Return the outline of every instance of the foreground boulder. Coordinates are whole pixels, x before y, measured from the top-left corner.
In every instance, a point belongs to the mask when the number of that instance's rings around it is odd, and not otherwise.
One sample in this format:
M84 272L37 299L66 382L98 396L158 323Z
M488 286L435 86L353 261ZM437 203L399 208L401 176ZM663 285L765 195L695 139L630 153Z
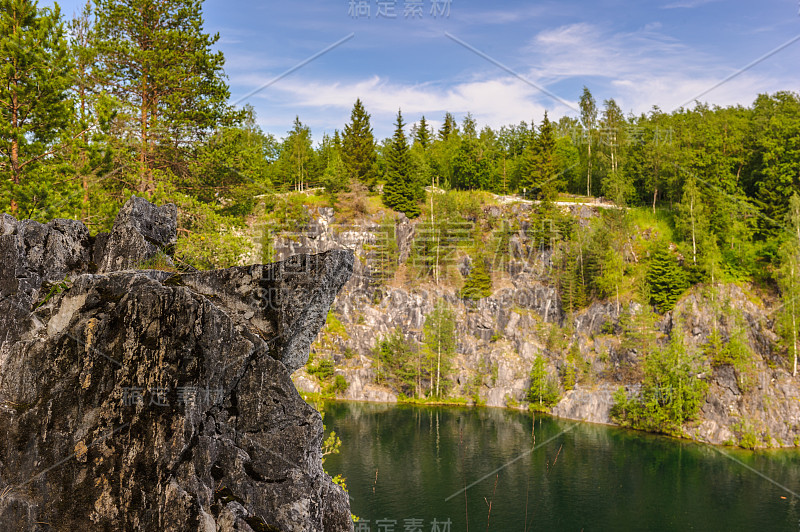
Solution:
M306 362L310 344L323 324L331 303L352 272L354 256L347 250L297 256L280 263L193 273L133 269L168 251L175 241L175 206L157 207L133 197L117 218L112 233L92 238L80 222L57 220L46 225L0 216L0 530L156 530L175 531L352 530L347 494L323 472L321 460L322 422L319 414L299 397L289 375Z

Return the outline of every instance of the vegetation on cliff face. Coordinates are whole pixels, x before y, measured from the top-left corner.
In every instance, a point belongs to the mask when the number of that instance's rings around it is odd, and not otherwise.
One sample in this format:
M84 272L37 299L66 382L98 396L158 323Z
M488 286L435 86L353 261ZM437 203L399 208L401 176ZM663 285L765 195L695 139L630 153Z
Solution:
M705 398L708 383L696 377L702 365L697 354L687 352L687 348L680 334L676 332L666 346L651 350L645 358L643 371L644 376L641 388L637 396L629 397L622 388L615 397L615 403L612 409L612 418L624 426L630 426L634 428L677 435L683 435L682 425L696 416Z

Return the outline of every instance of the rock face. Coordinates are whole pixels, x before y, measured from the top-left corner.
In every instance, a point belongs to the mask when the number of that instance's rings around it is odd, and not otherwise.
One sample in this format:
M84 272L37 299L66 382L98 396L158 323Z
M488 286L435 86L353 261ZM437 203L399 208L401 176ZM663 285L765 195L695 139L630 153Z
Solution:
M281 263L184 274L166 271L129 269L168 249L175 240L175 207L156 207L135 197L121 210L111 234L92 238L80 222L57 220L46 225L0 216L0 531L161 530L175 531L352 530L347 494L323 472L321 460L322 422L318 413L300 398L289 376L307 360L309 346L325 319L330 304L353 270L353 254L345 250L295 257Z
M571 315L563 309L561 297L550 276L550 251L537 245L526 231L532 227L526 217L530 205L490 206L491 214L520 229L509 234L507 255L494 265L494 294L471 304L457 298L457 286L436 285L429 279L411 277L408 270L388 282L380 277L379 259L374 252L384 224L374 218L337 226L331 211L310 213L308 227L275 237L272 245L280 257L299 250L316 253L332 249L351 249L358 258L354 274L337 298L333 310L345 333L324 330L320 341L312 345L314 355L334 360L336 374L345 378L350 385L342 395L344 399L395 402L399 391L378 383L374 351L377 340L398 328L411 340L422 341L425 320L439 299L447 302L455 314L456 351L448 377L453 381L449 393L497 407L516 406L525 401L533 362L541 356L552 379L564 374L570 354L581 376L573 390L562 390L561 400L551 411L561 417L603 423L614 423L610 416L614 392L623 386L632 394L640 390L644 353L625 345L624 321L644 310L637 302L613 299L596 302ZM697 375L709 384L707 398L697 418L683 427L685 437L716 444L739 442L746 433L753 433L761 446L800 446L800 380L788 374L775 331L775 311L756 294L733 284L712 287L697 286L654 325L658 343L664 345L673 334L680 333L689 351L703 360ZM715 328L725 343L735 338L749 354L746 367L713 364L702 354ZM399 264L405 264L416 239L425 238L424 229L402 217L396 219L393 232ZM298 388L309 391L325 391L315 377L300 370L294 378ZM467 256L450 257L450 266L466 273L471 263ZM582 224L592 213L583 205L570 211Z

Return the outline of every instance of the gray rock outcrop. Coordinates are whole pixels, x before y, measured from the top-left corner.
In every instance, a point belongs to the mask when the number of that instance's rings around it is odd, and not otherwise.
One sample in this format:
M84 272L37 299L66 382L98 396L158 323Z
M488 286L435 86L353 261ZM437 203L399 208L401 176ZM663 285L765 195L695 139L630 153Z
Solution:
M162 530L171 531L352 530L347 494L323 472L321 459L322 423L319 413L301 399L289 378L307 359L309 346L325 319L329 306L353 270L353 254L347 250L299 256L276 264L191 273L130 269L162 253L168 254L175 241L175 206L157 207L133 197L119 214L111 234L92 238L81 223L62 219L43 224L0 216L0 530Z

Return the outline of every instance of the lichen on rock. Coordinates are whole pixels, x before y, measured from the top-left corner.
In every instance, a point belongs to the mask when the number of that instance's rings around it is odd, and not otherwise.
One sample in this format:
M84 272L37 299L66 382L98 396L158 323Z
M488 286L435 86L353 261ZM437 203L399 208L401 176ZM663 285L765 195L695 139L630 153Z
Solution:
M256 530L352 530L347 494L324 473L321 461L322 423L319 413L301 399L289 376L307 360L308 350L335 297L352 272L354 255L346 250L298 256L280 263L185 274L135 268L159 253L170 253L176 229L174 206L157 207L135 196L122 209L110 234L91 237L82 223L60 219L44 225L0 216L0 526L0 530Z

